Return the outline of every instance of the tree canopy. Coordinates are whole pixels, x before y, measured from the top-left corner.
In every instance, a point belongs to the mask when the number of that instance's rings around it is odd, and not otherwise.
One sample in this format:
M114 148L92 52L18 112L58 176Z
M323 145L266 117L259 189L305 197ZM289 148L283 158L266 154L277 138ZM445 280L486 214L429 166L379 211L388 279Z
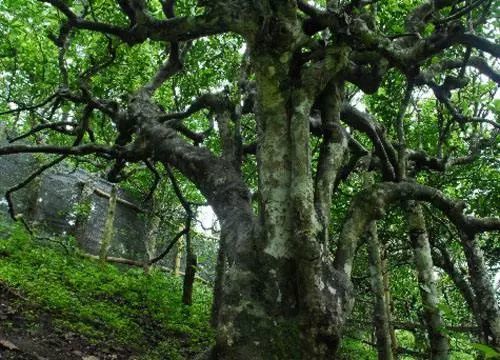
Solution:
M183 215L176 219L189 234L198 204L210 204L221 225L212 323L217 333L216 345L204 355L216 359L301 359L422 357L435 359L464 358L476 351L493 354L500 350L500 319L498 288L492 281L499 270L500 193L498 67L498 2L493 0L386 0L317 1L287 0L116 0L5 0L0 3L0 99L1 126L10 143L0 147L0 155L19 153L43 153L41 168L7 194L12 217L17 218L9 196L55 164L66 160L106 177L110 182L120 182L166 214L182 208ZM188 264L194 278L197 250L188 245Z

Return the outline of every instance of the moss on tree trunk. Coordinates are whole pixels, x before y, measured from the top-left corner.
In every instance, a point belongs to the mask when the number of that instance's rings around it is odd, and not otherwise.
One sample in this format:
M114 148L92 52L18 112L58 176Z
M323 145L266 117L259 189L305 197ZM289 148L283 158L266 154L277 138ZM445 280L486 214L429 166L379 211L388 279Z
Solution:
M449 359L449 344L448 339L443 331L444 325L438 306L439 301L430 246L421 205L417 202L411 201L406 204L406 208L410 235L418 281L423 307L424 316L428 331L428 336L430 344L430 358L433 360L445 360Z

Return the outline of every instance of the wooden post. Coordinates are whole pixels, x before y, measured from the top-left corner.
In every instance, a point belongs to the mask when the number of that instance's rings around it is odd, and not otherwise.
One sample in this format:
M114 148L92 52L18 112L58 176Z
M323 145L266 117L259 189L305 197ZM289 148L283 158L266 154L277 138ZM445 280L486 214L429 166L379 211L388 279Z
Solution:
M108 209L102 238L101 242L101 246L99 256L100 260L104 262L105 261L113 238L114 232L114 221L116 209L117 197L117 191L116 186L113 185L112 187L108 204Z
M182 238L178 240L176 247L175 259L174 266L174 273L177 277L181 275L181 262L183 254L184 242Z

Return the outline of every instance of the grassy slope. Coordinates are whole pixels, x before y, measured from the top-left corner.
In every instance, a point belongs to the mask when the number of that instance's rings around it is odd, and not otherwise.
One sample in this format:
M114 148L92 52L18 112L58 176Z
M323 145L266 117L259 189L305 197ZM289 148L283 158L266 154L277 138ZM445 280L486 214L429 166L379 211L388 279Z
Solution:
M34 306L41 310L50 312L59 328L84 335L89 341L97 343L110 343L125 347L140 355L139 359L184 359L208 347L214 339L208 323L211 298L210 289L200 283L195 286L194 303L189 309L180 303L182 283L180 279L158 271L153 271L148 274L139 269L121 270L112 265L99 263L82 257L71 246L68 252L61 245L46 246L32 240L24 230L15 226L0 225L0 282L20 292Z

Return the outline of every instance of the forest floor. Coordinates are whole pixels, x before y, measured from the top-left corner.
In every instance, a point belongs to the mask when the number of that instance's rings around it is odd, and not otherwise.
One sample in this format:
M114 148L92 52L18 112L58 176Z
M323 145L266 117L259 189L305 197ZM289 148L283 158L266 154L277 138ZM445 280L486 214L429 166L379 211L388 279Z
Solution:
M81 255L70 239L59 239L55 242L47 244L34 239L20 227L5 224L0 221L0 360L7 360L108 360L112 359L123 360L188 360L205 351L213 342L213 333L209 325L211 301L211 288L202 283L195 283L192 306L186 306L181 303L182 279L156 269L145 273L143 269L118 267L90 259Z
M34 306L24 299L22 295L0 282L0 359L5 360L87 360L128 359L136 357L133 350L104 343L98 344L89 342L89 340L77 333L70 331L65 331L53 323L54 316L50 313Z

